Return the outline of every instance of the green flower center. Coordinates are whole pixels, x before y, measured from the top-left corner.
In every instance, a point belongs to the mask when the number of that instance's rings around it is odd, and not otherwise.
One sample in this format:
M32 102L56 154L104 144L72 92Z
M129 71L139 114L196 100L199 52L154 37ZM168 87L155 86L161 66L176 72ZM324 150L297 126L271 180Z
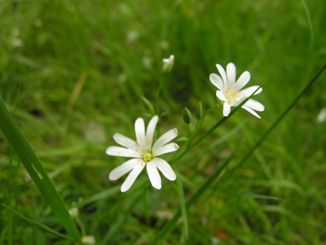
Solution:
M145 162L151 161L153 156L151 152L147 152L143 154L143 158Z

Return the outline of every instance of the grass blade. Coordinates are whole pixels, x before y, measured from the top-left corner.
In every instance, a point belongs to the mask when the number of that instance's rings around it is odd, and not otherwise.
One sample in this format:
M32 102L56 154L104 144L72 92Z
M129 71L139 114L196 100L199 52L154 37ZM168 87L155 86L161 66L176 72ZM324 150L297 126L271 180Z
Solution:
M64 202L61 197L56 190L52 182L44 170L40 162L32 149L29 144L26 140L18 127L16 123L8 111L2 100L0 98L0 127L2 131L8 142L13 149L17 155L32 179L36 185L39 189L43 196L48 202L53 211L69 235L74 238L78 241L80 240L80 234L73 220L69 214Z
M30 219L26 217L20 213L12 209L4 204L1 204L1 206L5 208L15 215L17 217L34 226L49 233L62 238L71 240L75 241L75 239L73 238L59 233L45 225L37 221Z

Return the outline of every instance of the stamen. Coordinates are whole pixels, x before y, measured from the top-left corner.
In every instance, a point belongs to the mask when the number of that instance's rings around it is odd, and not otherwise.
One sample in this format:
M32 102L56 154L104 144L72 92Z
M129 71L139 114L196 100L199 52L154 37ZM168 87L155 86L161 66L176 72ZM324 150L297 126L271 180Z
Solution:
M150 142L153 142L153 140L154 139L150 138Z
M225 93L228 93L229 92L227 88L225 91Z
M234 91L236 90L233 90L232 89L231 94L236 92Z

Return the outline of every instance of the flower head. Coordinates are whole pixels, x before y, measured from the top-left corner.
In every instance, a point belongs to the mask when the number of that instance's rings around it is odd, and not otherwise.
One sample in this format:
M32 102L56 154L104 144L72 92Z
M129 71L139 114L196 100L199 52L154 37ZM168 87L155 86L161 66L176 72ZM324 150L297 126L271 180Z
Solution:
M169 58L164 58L163 61L163 72L170 72L173 66L174 62L174 55L170 55Z
M250 73L247 71L243 72L236 82L236 67L232 62L227 65L226 73L222 66L218 64L215 64L221 76L214 73L210 74L210 82L219 89L216 92L217 98L223 102L223 114L225 117L228 116L231 110L231 107L235 107L239 105L244 100L250 96L255 92L255 96L256 95L262 92L262 88L259 88L259 86L252 86L245 89L241 90L250 80ZM255 111L264 111L265 107L260 102L250 99L241 107L246 110L255 116L259 118L261 117Z
M130 173L124 182L121 187L121 192L127 191L132 185L145 166L152 186L157 189L161 189L161 178L157 169L159 169L166 178L172 181L176 180L176 176L170 165L164 160L158 156L175 151L180 147L174 143L168 143L178 135L177 129L172 129L168 131L160 137L159 137L155 143L153 141L154 132L158 120L158 116L154 116L149 123L145 133L145 124L143 118L138 118L135 122L136 141L117 133L112 136L114 140L123 147L113 146L108 147L106 151L107 154L113 156L130 157L132 158L116 168L109 174L109 180L116 180L127 173L130 172Z

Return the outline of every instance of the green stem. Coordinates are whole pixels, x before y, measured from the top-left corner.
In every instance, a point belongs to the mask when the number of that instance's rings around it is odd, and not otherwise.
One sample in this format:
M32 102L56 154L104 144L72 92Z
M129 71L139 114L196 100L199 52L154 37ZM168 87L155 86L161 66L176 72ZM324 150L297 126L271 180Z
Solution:
M249 157L254 151L264 140L268 135L294 106L299 100L311 87L320 75L326 68L326 63L317 74L307 86L303 90L281 115L258 141L248 152L242 159L240 162L228 176L228 179L238 167L242 166ZM217 169L206 181L191 197L188 201L186 206L189 210L189 207L195 203L204 192L217 178L225 168L228 164L232 158L239 147L239 146L226 161L222 165L222 166ZM175 214L173 218L163 227L152 242L151 244L154 244L161 238L169 231L170 231L181 216L181 210L179 209ZM219 123L219 122L213 126L210 131L212 131ZM204 138L204 136L209 134L204 134L200 139ZM197 144L201 141L197 140Z

